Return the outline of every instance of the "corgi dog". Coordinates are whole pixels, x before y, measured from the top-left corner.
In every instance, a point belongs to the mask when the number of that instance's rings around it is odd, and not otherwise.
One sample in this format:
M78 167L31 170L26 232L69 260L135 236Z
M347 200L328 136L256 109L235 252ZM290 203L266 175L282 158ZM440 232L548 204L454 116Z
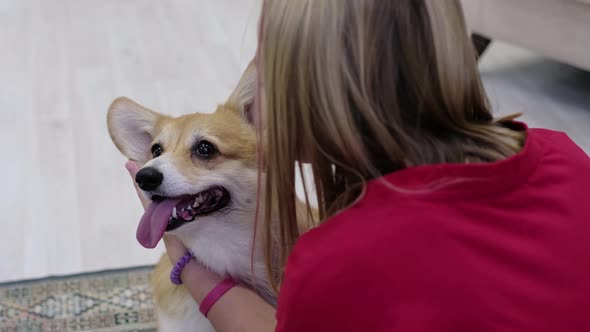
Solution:
M152 111L124 97L116 99L108 110L108 127L112 140L125 157L138 163L141 167L136 176L136 181L145 196L153 201L140 220L136 235L140 244L147 248L154 248L166 232L177 236L201 264L223 277L231 276L254 290L271 305L276 305L276 297L268 283L261 240L253 243L254 237L258 179L257 156L257 135L249 113L253 102L255 90L255 66L250 64L227 101L210 114L197 113L174 118ZM153 273L151 281L160 331L214 331L207 319L199 312L198 305L185 287L172 284L169 278L174 262L170 262L167 255L163 255ZM307 215L307 208L299 202L298 215ZM259 223L257 229L264 229Z

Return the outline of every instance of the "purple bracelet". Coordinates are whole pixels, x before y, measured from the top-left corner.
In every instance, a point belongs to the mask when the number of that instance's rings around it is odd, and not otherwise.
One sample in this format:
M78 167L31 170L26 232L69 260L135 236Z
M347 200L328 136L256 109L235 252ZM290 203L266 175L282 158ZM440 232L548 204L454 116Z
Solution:
M183 284L182 280L180 279L180 275L185 266L189 263L190 260L194 257L191 252L187 250L187 251L178 261L173 268L170 274L170 279L172 283L176 285L180 285Z

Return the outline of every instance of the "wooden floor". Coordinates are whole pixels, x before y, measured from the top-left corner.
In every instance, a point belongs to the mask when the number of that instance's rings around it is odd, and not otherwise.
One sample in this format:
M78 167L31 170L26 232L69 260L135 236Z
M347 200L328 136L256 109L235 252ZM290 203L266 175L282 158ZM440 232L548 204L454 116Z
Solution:
M210 110L227 96L243 69L254 53L259 0L0 0L0 116L0 140L3 144L0 170L4 178L0 187L0 281L153 263L161 250L146 250L135 242L135 230L140 214L140 208L123 165L124 161L109 139L105 121L106 110L111 100L120 95L128 96L154 109L171 114ZM486 86L499 113L523 112L530 124L564 130L590 153L590 74L540 57L527 51L497 42L481 60Z

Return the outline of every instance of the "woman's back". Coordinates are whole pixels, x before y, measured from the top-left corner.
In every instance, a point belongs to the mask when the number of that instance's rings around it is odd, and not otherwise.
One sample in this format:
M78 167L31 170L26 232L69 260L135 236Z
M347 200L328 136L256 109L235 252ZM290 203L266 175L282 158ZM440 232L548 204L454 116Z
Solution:
M590 331L590 208L590 160L566 135L545 130L527 130L507 118L495 119L484 90L459 0L384 1L374 0L266 0L261 21L259 53L259 94L265 179L265 219L271 221L273 209L279 212L276 223L265 223L267 243L266 253L269 276L285 267L280 286L277 331ZM321 224L300 237L293 186L297 161L311 164Z
M278 316L280 331L590 331L590 320L587 315L590 302L590 200L585 194L590 186L590 158L564 134L547 130L528 129L526 145L518 155L495 163L430 165L395 172L383 178L397 187L417 191L431 184L432 189L422 193L403 193L375 180L368 185L365 197L357 204L301 237L289 259L280 298Z

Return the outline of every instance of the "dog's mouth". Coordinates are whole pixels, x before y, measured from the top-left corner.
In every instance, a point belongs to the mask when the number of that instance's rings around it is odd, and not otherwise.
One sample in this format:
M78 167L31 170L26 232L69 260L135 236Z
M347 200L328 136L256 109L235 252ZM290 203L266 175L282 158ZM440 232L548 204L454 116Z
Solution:
M225 188L219 187L214 187L194 195L186 196L173 208L166 228L166 232L174 230L187 223L189 223L195 220L197 216L209 214L220 210L224 208L229 204L230 196Z
M198 217L219 211L226 207L230 203L231 197L227 190L222 187L213 187L193 195L189 195L173 198L167 198L159 196L152 197L153 202L146 210L142 217L138 227L136 236L141 245L147 248L154 248L160 240L165 232L177 229L185 224L195 221Z

